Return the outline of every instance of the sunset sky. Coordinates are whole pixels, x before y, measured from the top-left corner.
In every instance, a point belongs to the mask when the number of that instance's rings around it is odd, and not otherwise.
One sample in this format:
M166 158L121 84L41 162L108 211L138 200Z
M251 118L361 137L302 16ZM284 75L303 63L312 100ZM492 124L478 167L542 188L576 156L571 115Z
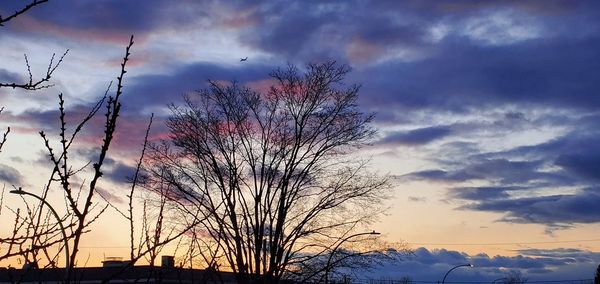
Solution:
M101 190L117 204L124 202L125 177L132 173L150 114L156 114L151 138L165 137L164 119L168 116L167 104L181 102L182 95L206 87L208 80L237 81L260 91L270 85L268 72L291 63L299 66L332 58L353 68L346 82L362 84L359 101L362 111L376 113L377 138L363 153L372 158L372 168L393 177L394 187L387 214L372 226L390 243L406 243L415 252L399 263L389 263L370 272L363 277L395 279L406 276L425 281L438 281L451 266L469 262L476 267L453 271L454 280L489 281L518 270L530 280L591 279L600 260L600 7L599 1L248 1L132 1L112 0L82 1L50 0L0 27L0 82L25 81L29 80L23 54L27 54L34 78L44 74L53 53L69 52L51 80L53 87L33 92L0 88L0 127L13 130L0 156L0 178L8 190L14 186L40 191L50 170L38 131L45 130L58 141L58 93L64 93L73 123L83 116L103 94L110 81L119 74L119 64L131 34L136 35L125 83L122 114L116 141L112 150ZM103 256L126 256L127 237L119 234L110 214L85 239L81 255L90 258L90 266L98 265ZM98 141L102 119L92 123L79 140L81 157L91 154L84 145ZM0 1L0 16L21 8L27 0ZM0 230L12 221L0 218Z

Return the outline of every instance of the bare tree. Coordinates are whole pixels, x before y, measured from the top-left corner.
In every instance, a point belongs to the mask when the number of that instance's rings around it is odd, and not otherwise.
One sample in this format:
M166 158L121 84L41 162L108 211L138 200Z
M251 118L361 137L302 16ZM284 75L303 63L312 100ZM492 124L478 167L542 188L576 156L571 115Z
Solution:
M112 203L98 192L99 196L105 200L107 205L111 207L123 217L129 224L129 260L119 269L110 274L105 275L101 282L108 283L117 276L125 272L136 264L140 259L145 259L149 264L153 268L159 255L166 245L172 242L180 240L181 236L187 233L198 225L197 221L185 224L171 222L167 222L167 211L171 211L167 201L168 199L166 187L158 186L153 188L161 188L164 190L159 192L151 191L143 191L142 194L138 194L137 187L149 187L146 175L143 171L143 163L149 141L149 135L154 115L152 114L145 134L141 152L134 174L131 178L131 184L127 198L128 202L124 209ZM148 275L144 275L148 281L161 274L151 268ZM193 215L191 211L186 211L186 217ZM137 215L141 215L140 219L137 219ZM137 214L133 211L139 211ZM193 220L200 220L196 218Z
M594 281L594 284L600 284L600 266L599 264L596 270Z
M23 259L28 266L35 266L43 262L48 267L57 267L62 252L66 252L67 264L66 281L70 281L69 272L76 264L80 243L83 235L89 231L89 227L110 207L117 209L130 224L130 264L125 270L144 257L152 265L164 246L184 234L189 229L179 227L177 232L162 221L167 209L166 197L159 195L157 206L150 206L151 200L143 200L141 227L134 231L134 208L139 200L134 198L136 186L143 183L139 174L147 144L151 123L149 123L136 173L132 181L126 210L120 210L106 199L105 205L95 200L96 196L104 198L98 188L98 182L103 175L102 168L114 136L121 107L121 98L126 65L128 61L133 40L132 35L122 63L115 96L109 96L110 86L102 98L95 104L87 115L68 134L67 113L63 96L59 95L59 119L60 125L58 143L52 143L51 138L44 132L40 132L52 166L48 180L39 193L34 190L17 187L11 192L21 194L23 206L6 206L3 202L6 191L4 187L0 196L0 216L5 207L4 220L7 216L7 211L14 215L13 227L10 236L0 237L0 260L12 258ZM106 107L103 140L98 146L97 159L86 163L82 166L75 166L81 157L72 157L76 139L89 121L96 117L102 108ZM38 79L34 79L28 57L24 55L28 78L22 82L0 82L0 87L29 90L37 90L51 87L50 79L61 63L68 52L68 50L58 58L53 53L45 74ZM60 217L47 199L49 190L57 185L64 194L65 204ZM22 8L7 16L0 15L0 26L49 0L34 0ZM0 152L10 132L9 127L0 138ZM38 203L25 195L38 198ZM135 233L139 233L138 242L134 238ZM91 178L80 178L90 173ZM151 208L159 208L157 212L152 212ZM187 226L196 226L193 222Z
M14 215L14 220L11 235L7 237L0 238L0 245L5 245L4 249L0 249L0 260L17 256L22 257L26 263L37 266L37 260L39 255L44 255L48 260L48 265L53 266L58 255L51 256L48 248L60 243L65 239L63 222L67 223L67 217L59 217L55 219L51 215L52 211L44 210L44 203L47 192L44 190L43 196L37 205L31 202L27 202L22 196L25 207L15 209L8 207L5 210L11 211ZM0 82L0 88L4 87L19 88L27 90L37 90L47 88L52 86L49 82L51 77L61 63L68 52L68 49L55 63L55 54L53 54L45 74L40 79L34 80L27 55L24 55L25 63L29 76L29 80L23 83L9 82ZM27 12L33 8L49 0L34 0L21 8L5 16L0 14L0 28L8 22ZM2 136L0 143L0 151L1 151L11 130L9 126ZM2 215L2 210L5 206L4 201L3 203L6 186L4 184L0 201L0 215ZM64 238L54 238L58 235L62 235ZM2 106L0 113L5 109ZM71 225L66 224L68 228Z
M49 172L49 178L40 193L17 186L12 192L22 196L27 214L23 214L19 208L13 210L15 218L11 237L0 239L2 243L8 245L8 249L0 254L0 260L17 256L24 257L27 262L37 264L39 257L45 257L49 266L57 266L57 260L62 250L66 252L66 279L69 283L69 272L76 264L80 241L92 223L99 218L108 206L94 201L98 182L103 175L102 166L107 156L116 129L121 107L121 98L126 65L130 55L130 49L133 44L133 35L126 49L117 83L116 93L113 97L108 95L110 86L103 97L94 105L86 116L69 132L67 124L67 113L63 96L59 94L59 116L60 128L58 133L59 139L56 143L51 143L49 136L43 131L39 132L44 144L52 167ZM76 141L85 125L95 117L102 107L106 107L104 127L104 136L98 150L96 160L78 166L76 161L71 154ZM60 217L47 199L50 188L59 187L64 195L65 205L63 209L64 215ZM85 184L87 179L78 177L90 173L89 184ZM50 254L48 249L57 246L55 254ZM28 196L37 198L39 202L33 203ZM51 213L56 217L52 220Z
M334 246L352 232L364 230L364 226L375 220L390 184L386 178L368 172L368 163L354 155L357 149L367 144L376 131L369 125L373 117L360 112L356 103L359 87L344 85L344 79L350 68L331 62L308 65L305 74L292 66L284 70L276 70L271 75L275 82L266 94L259 93L235 83L223 84L210 81L210 89L199 91L196 96L187 96L185 106L171 106L172 114L167 124L171 131L171 140L154 146L149 169L157 181L166 182L169 187L169 200L179 205L180 210L198 210L203 218L196 237L203 239L204 250L235 272L241 283L274 283L302 269L302 264L331 253Z

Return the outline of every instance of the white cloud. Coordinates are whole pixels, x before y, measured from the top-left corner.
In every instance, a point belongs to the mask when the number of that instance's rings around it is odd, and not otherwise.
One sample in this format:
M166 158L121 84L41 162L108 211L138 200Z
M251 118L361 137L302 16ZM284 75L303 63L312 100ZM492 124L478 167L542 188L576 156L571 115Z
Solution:
M466 20L462 30L462 34L485 45L508 45L536 38L541 37L543 30L534 18L508 11L499 11L501 12L488 13Z
M485 254L470 255L462 252L443 249L429 250L423 247L415 249L414 254L399 261L395 260L383 264L370 271L359 271L355 270L346 272L361 280L372 279L380 279L397 280L407 276L414 281L440 281L447 271L457 265L469 263L474 264L472 268L466 267L455 269L449 276L448 281L490 281L505 276L510 273L517 273L531 281L542 280L576 279L591 278L600 255L594 252L576 249L558 249L544 250L540 249L519 251L520 255L510 256L489 256ZM581 274L574 274L575 270Z

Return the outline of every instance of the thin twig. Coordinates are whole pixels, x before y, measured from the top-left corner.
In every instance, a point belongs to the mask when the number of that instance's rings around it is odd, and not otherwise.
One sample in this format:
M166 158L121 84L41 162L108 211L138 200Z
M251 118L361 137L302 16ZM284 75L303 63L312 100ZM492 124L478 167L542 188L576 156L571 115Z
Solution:
M30 9L38 5L48 1L49 0L34 0L34 1L27 5L23 8L21 10L17 10L7 17L2 17L0 14L0 26L4 26L5 23L13 19L22 14L23 14Z
M139 181L139 175L145 155L147 149L148 141L149 134L153 120L154 114L152 113L145 133L143 145L141 154L137 164L133 179L132 184L128 198L128 210L129 214L128 218L130 225L130 259L134 259L134 231L133 208L133 197L135 188Z
M28 83L14 83L16 82L8 83L4 83L0 82L0 88L2 87L19 88L32 91L33 90L38 90L53 87L53 84L47 84L50 80L56 70L63 61L64 58L69 52L68 48L54 65L54 61L56 54L53 54L47 69L46 74L39 79L34 82L34 81L27 55L24 55L25 61L27 67L29 79Z

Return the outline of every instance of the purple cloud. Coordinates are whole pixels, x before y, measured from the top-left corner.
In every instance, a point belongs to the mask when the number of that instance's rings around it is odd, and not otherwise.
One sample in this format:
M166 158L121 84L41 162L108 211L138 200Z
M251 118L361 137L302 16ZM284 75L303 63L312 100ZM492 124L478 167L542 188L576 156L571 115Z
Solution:
M443 138L451 134L451 130L450 127L444 126L436 126L434 127L429 127L416 129L408 131L400 131L391 133L385 136L377 142L377 144L390 145L398 144L399 145L420 145L429 143Z
M553 230L569 228L577 224L600 223L600 213L596 205L600 200L597 189L600 185L598 169L600 153L598 147L600 130L594 116L586 116L581 119L576 119L571 132L545 142L533 145L510 148L506 151L490 152L482 152L468 144L454 144L456 148L446 152L442 149L437 155L436 160L441 167L410 173L402 178L449 182L453 184L447 193L447 200L458 200L467 201L467 205L462 205L457 209L496 212L506 214L499 221L507 222L545 224L550 234ZM483 182L488 185L474 187L465 185L469 182ZM572 190L559 193L565 186Z
M164 75L144 75L131 78L127 87L127 96L124 96L124 107L129 111L139 111L145 108L156 107L166 107L168 104L181 101L183 95L206 87L208 80L223 81L236 81L243 84L261 80L268 78L268 74L276 67L264 65L245 64L239 67L227 67L214 64L204 63L196 63L178 67L172 74Z
M554 224L593 223L600 222L600 208L598 205L600 201L600 195L596 192L588 190L583 192L569 195L556 195L535 197L515 198L507 198L499 200L481 200L477 203L463 206L460 208L474 210L500 212L507 212L502 220L515 223L535 223L552 225Z
M514 186L498 187L488 186L486 187L471 187L455 188L448 193L449 198L456 198L468 200L473 200L477 201L481 200L504 199L509 197L509 191L522 190L528 189L525 187L518 187Z
M491 256L484 254L469 255L463 252L443 249L431 250L421 247L414 250L413 254L398 262L388 262L370 272L359 271L347 272L360 279L400 279L407 276L414 281L440 281L448 270L456 265L469 263L473 264L473 268L461 268L454 271L448 281L481 281L488 282L506 276L508 272L520 274L531 281L591 278L597 264L600 260L600 253L577 249L568 249L562 248L546 250L541 249L519 250L516 256ZM587 269L589 277L584 274L576 274L586 270Z
M0 164L0 180L10 185L13 185L17 187L21 186L24 181L24 177L22 176L18 170L10 166L2 164Z

